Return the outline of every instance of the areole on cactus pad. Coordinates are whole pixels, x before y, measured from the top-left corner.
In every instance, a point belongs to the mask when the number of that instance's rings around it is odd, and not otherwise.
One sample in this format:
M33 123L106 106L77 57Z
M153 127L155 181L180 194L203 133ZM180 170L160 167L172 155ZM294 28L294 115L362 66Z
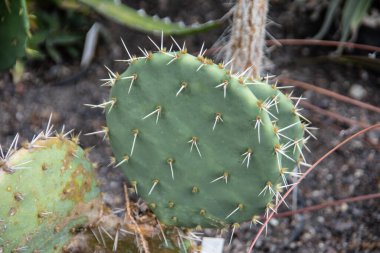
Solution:
M267 84L268 79L258 80L244 76L244 72L240 74L234 74L225 68L224 63L214 65L213 61L203 56L203 49L197 57L187 53L186 48L179 48L179 51L166 51L162 44L154 54L145 50L143 58L130 57L128 69L120 75L110 72L110 78L106 80L105 86L111 86L110 101L100 105L106 109L108 135L116 158L115 166L122 169L139 195L145 200L162 223L171 226L194 228L223 227L249 220L256 221L256 217L271 209L274 201L278 201L282 187L286 184L286 175L298 162L303 144L304 126L290 96L283 95L278 88Z

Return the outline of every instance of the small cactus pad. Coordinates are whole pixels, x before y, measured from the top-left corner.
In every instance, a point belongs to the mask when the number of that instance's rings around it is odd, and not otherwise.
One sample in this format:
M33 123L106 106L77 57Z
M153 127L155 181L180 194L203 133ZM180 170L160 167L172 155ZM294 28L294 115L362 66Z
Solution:
M287 145L290 141L293 147L285 150L284 153L292 159L287 159L284 155L282 161L282 168L289 170L293 169L299 161L305 139L304 138L304 129L305 125L301 122L301 119L296 107L291 101L292 97L288 94L283 94L275 84L271 85L268 84L268 79L264 80L254 80L249 87L257 98L263 101L268 99L274 104L267 109L271 114L274 121L274 130L279 138L281 145ZM303 99L301 98L295 98L293 99Z
M6 155L2 154L0 162L0 252L61 252L62 248L72 237L72 228L83 224L87 221L87 217L81 216L83 212L89 213L94 208L92 204L99 194L91 163L85 158L85 152L72 141L58 137L34 139L32 143L28 143L18 150L12 150Z
M24 56L25 52L27 36L28 36L29 28L28 17L25 0L0 0L0 49L0 71L11 67L14 65L17 58Z
M269 109L278 103L271 98L272 92L265 97L255 96L248 86L256 83L242 75L233 74L221 64L217 65L200 54L196 56L189 55L184 49L178 52L167 52L162 48L156 53L145 52L144 57L130 59L130 65L126 71L120 75L111 72L112 78L106 83L111 86L110 102L105 102L109 138L116 158L115 167L121 167L137 192L149 205L160 221L166 225L195 228L220 227L249 220L262 214L272 206L271 202L274 195L278 196L280 183L283 178L282 167L284 150L295 145L281 140L272 121L279 120ZM285 111L293 106L290 100L281 98L282 107ZM303 135L303 131L291 126L294 136Z

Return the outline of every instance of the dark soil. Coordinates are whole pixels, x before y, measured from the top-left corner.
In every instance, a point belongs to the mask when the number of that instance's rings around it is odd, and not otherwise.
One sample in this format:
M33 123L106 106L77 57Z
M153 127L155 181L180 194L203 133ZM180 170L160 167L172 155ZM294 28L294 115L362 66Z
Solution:
M107 40L101 39L93 62L86 70L79 68L79 60L71 60L58 65L44 62L27 62L23 81L13 85L9 74L0 74L0 141L3 146L9 144L16 133L20 133L23 139L30 139L36 133L45 127L50 114L53 113L53 122L58 130L63 124L67 130L74 128L77 133L93 132L105 125L105 119L101 111L87 108L83 104L94 104L102 102L107 96L107 88L101 88L99 79L108 76L104 64L116 71L121 71L127 66L113 61L127 56L118 38L122 37L133 53L140 54L136 46L153 48L145 34L120 26L98 17L108 30ZM374 199L327 208L315 212L283 218L273 219L268 228L268 234L261 236L255 248L256 252L380 252L380 200ZM373 131L355 139L321 163L301 184L298 189L298 208L333 200L366 194L380 192L380 131ZM349 96L352 85L358 85L366 92L360 100L380 107L380 77L377 73L353 64L341 65L325 57L332 53L332 48L297 46L284 46L270 49L267 55L272 63L271 73L310 83ZM309 4L298 4L283 0L271 1L269 31L277 38L305 38L313 36L318 30L324 18L318 3L323 1L307 1ZM162 0L153 1L127 1L134 8L144 8L150 14L157 14L162 17L169 16L174 20L184 20L186 24L197 21L202 22L223 16L231 7L216 0L203 1L199 0L188 1ZM319 129L316 134L319 140L311 140L308 145L311 151L307 156L308 162L312 164L330 149L361 128L341 123L312 111L305 109L303 113ZM125 179L118 171L107 168L111 151L108 143L101 141L101 137L91 136L82 136L81 144L86 147L95 146L90 158L100 165L99 176L104 182L105 199L113 208L122 205L122 185ZM321 95L313 92L296 89L296 93L308 98L308 102L346 117L365 123L372 124L380 121L380 115ZM225 252L244 252L259 228L249 229L249 222L236 231L231 246L225 246ZM199 50L203 40L207 47L211 47L220 37L226 27L201 34L178 39L185 40L190 53ZM330 39L338 39L335 31L331 31ZM230 233L222 234L228 242ZM348 51L347 54L361 54L365 53ZM288 198L287 203L292 204L292 199ZM284 205L279 211L288 209ZM363 34L368 38L372 34Z

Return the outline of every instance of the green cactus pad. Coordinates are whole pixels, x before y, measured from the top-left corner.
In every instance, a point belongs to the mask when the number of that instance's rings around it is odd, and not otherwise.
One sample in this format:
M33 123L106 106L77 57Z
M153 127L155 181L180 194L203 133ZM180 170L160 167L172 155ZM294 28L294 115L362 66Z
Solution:
M1 201L0 210L0 252L61 252L62 248L72 237L71 229L86 222L88 218L82 213L90 214L95 208L94 201L98 201L99 191L97 187L92 167L85 157L85 152L72 141L62 138L50 137L46 139L41 139L26 147L16 151L8 158L1 161L0 172L0 197Z
M13 66L17 58L24 56L25 52L27 38L29 30L28 16L26 6L25 0L0 0L0 49L0 70L4 70L9 68Z
M188 227L220 227L249 220L255 215L261 215L271 201L281 177L280 171L282 156L278 150L281 146L265 106L250 90L246 84L246 80L227 71L222 65L218 65L200 55L196 57L183 51L169 53L161 50L157 53L148 53L142 58L131 60L131 64L123 74L115 76L115 82L111 81L112 89L106 113L110 142L118 162L116 165L121 167L142 198L146 200L160 221L168 225ZM259 118L260 125L255 124Z

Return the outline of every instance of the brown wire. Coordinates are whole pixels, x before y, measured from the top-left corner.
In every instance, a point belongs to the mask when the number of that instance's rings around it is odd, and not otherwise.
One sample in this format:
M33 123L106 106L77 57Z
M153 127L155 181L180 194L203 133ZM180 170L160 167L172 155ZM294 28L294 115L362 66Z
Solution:
M301 88L313 91L335 99L338 100L369 110L378 113L380 113L380 108L376 106L356 100L346 96L337 93L308 83L291 79L290 79L283 77L279 77L278 79L280 83L291 85Z

